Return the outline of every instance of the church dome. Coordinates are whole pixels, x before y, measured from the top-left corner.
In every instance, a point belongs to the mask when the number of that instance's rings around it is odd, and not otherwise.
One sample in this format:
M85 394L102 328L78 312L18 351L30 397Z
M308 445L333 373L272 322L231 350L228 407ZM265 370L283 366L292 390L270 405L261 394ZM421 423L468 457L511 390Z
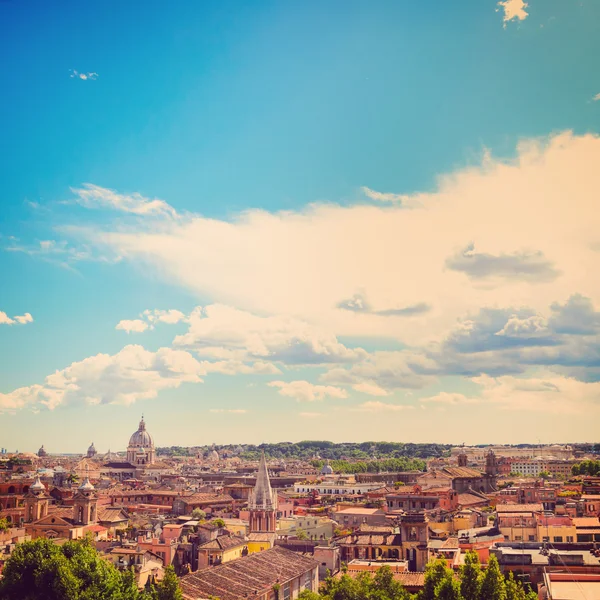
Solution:
M93 441L92 443L88 449L88 453L92 452L95 453L96 453L96 450Z
M37 476L33 484L29 488L31 492L43 492L45 491L45 487L38 476Z
M89 478L86 478L84 482L78 487L79 491L86 492L91 492L95 490L94 486L93 486L89 480Z
M213 461L219 461L219 456L216 450L212 450L209 454L208 460Z
M40 457L44 457L47 456L47 453L43 445L42 445L40 449L39 449L37 454L39 458Z
M140 421L138 430L134 432L130 439L129 443L129 447L138 448L154 448L154 443L152 437L146 429L144 418L142 417L141 421Z
M329 461L327 461L324 465L321 470L321 474L324 475L329 475L333 474L333 470L329 463Z

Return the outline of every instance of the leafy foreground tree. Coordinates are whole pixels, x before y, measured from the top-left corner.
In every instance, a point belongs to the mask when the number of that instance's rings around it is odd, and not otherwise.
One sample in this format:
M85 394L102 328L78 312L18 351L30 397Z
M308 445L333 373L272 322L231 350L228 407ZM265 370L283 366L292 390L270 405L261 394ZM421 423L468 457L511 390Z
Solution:
M468 552L465 556L464 564L461 568L460 576L460 590L463 598L467 599L472 598L477 600L480 596L482 580L482 576L481 567L478 556L475 552Z
M480 600L506 600L506 587L503 575L500 570L498 560L494 555L490 555L488 562L488 564L483 576L480 595Z
M40 538L17 546L5 565L0 583L0 599L5 600L182 600L175 574L171 567L167 568L164 580L157 585L143 592L138 591L132 571L120 571L109 562L101 558L89 540L71 541L59 546L48 540Z

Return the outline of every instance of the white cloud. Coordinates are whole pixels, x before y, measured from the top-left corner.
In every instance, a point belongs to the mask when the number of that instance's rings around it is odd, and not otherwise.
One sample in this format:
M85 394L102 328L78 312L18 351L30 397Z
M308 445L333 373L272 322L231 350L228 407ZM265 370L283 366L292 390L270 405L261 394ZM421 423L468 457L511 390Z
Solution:
M547 320L543 317L539 315L536 315L525 318L520 318L516 315L512 315L501 330L497 331L495 335L513 337L529 337L541 335L548 333L547 324Z
M140 314L141 319L127 320L122 320L117 324L116 329L125 331L129 333L133 332L140 333L150 329L154 329L155 323L176 324L186 320L186 315L181 311L174 309L163 310L159 309L147 309Z
M529 13L526 11L528 4L522 0L506 0L498 2L498 6L504 11L503 19L505 26L507 22L514 20L522 21L526 19Z
M593 98L594 101L600 101L600 93L596 94Z
M172 218L176 216L176 211L167 203L159 199L150 199L145 197L138 193L128 194L121 194L109 189L87 183L81 188L72 188L72 192L76 195L75 202L87 208L106 208L124 212L140 216L155 217Z
M589 414L591 419L596 419L599 411L598 400L600 396L600 382L585 382L548 371L539 373L534 377L525 378L510 376L497 377L481 376L472 380L482 386L480 397L482 401L488 404L495 404L504 409L520 412L525 412L561 414Z
M46 377L44 383L20 388L6 394L0 394L0 410L13 410L25 407L37 408L44 406L49 409L68 404L130 404L139 400L157 397L158 391L179 387L183 382L197 383L202 382L201 376L206 372L205 368L187 352L168 348L161 348L155 352L148 351L137 345L128 345L115 355L99 354L74 363L69 366Z
M313 384L307 381L300 380L291 382L277 381L273 381L267 384L271 387L279 388L278 393L281 395L293 398L298 401L309 402L313 402L319 400L323 400L327 397L340 399L347 398L347 392L339 387L318 385Z
M425 403L430 403L446 405L454 405L475 404L480 403L480 399L478 398L466 396L460 393L455 393L441 392L434 396L422 398L421 397L420 402Z
M95 80L98 78L98 74L94 72L79 72L76 70L72 69L71 71L70 69L71 74L70 77L82 80Z
M376 396L386 396L390 393L374 383L362 382L360 383L352 384L352 388L356 391L364 393L369 395Z
M336 336L295 318L284 316L273 316L265 317L223 305L216 304L197 308L188 316L189 328L188 332L175 338L174 345L191 349L203 357L243 360L265 360L290 364L316 364L353 362L365 357L367 353L363 350L347 348L337 340Z
M163 310L156 309L152 310L145 310L142 315L151 323L161 322L168 324L176 324L185 320L186 316L183 312L175 309Z
M120 330L126 331L128 333L139 333L143 332L147 330L149 326L146 322L142 320L137 319L135 320L122 320L116 325L115 329Z
M563 302L577 291L600 305L600 279L588 276L597 269L598 255L593 246L600 244L600 211L596 210L596 190L600 189L600 137L592 135L577 136L567 132L546 139L522 141L515 160L483 159L480 166L467 168L440 178L437 191L418 195L420 207L409 211L390 203L386 206L357 206L313 205L301 212L270 213L258 210L246 211L230 222L190 215L175 220L147 221L102 230L92 227L73 230L127 260L148 263L163 277L187 287L200 296L262 315L285 315L341 336L391 337L409 345L419 345L444 338L460 318L485 306L527 306L540 313L550 301ZM432 307L424 316L407 319L383 319L375 314L336 308L352 290L364 290L373 306ZM466 271L449 269L445 264L470 242L476 250L475 267L469 262L458 266L473 273L486 261L502 271L502 278L465 277ZM548 277L523 277L523 269L536 271Z
M379 401L369 401L359 405L358 408L350 409L356 412L398 412L406 410L411 410L415 408L410 405L402 405L386 403Z
M25 313L22 315L16 315L11 318L4 312L0 310L0 325L5 324L5 325L22 324L22 325L33 322L34 319L30 313Z
M383 192L379 192L369 188L369 187L364 186L360 189L365 195L372 200L388 203L404 204L411 201L411 197L404 194L389 193Z
M219 409L213 408L208 410L210 411L208 412L214 413L218 413L223 414L221 413L230 414L246 414L248 411L245 409Z

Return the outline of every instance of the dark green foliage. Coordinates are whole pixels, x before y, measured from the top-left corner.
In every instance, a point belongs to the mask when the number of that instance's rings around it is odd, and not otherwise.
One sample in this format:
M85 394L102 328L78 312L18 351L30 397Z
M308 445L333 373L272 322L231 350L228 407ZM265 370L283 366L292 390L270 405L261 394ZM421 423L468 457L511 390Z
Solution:
M449 574L439 583L435 590L435 599L438 600L466 600L461 593L461 587L459 582L453 578L452 574Z
M426 567L425 576L424 587L419 596L419 600L437 600L436 590L442 581L452 575L451 572L448 568L444 559L437 559L430 562Z
M461 576L460 589L462 596L466 599L472 598L475 599L479 599L482 581L482 575L480 563L477 554L473 552L468 552L465 556L464 564L461 569Z
M247 445L240 457L250 460L258 460L263 451L268 459L278 459L283 460L295 458L309 460L318 454L322 459L339 460L371 460L375 456L379 459L398 459L402 458L415 459L449 456L451 446L439 444L419 444L392 442L335 443L327 441L303 441L297 443L283 442L271 444ZM213 447L188 448L175 446L167 448L158 448L156 454L170 456L194 456L198 454L207 454ZM225 454L236 452L234 446L220 446L216 449ZM394 468L386 470L407 470Z
M0 599L8 600L182 600L175 574L169 566L164 581L154 590L139 592L132 571L118 571L111 563L101 558L89 540L70 541L60 546L47 539L38 539L18 545L5 565L0 583Z
M494 555L490 555L487 567L484 572L480 594L480 600L506 600L506 587L504 578L500 570L498 561Z
M580 463L576 464L572 466L572 475L581 475L596 476L600 474L600 460L585 460Z

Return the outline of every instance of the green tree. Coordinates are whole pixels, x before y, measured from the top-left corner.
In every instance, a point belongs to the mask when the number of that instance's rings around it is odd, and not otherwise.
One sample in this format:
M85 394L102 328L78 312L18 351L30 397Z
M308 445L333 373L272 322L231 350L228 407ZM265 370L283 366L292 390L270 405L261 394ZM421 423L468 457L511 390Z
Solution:
M0 517L0 532L2 532L6 531L11 528L11 525L6 518L2 517Z
M321 596L319 594L309 590L304 589L306 590L301 591L298 596L298 600L321 600Z
M307 532L300 528L298 528L295 533L297 539L302 540L306 540L308 539L308 535Z
M437 600L436 593L436 589L443 579L448 577L448 572L452 577L452 572L448 568L444 559L440 558L429 562L426 567L424 579L424 588L419 593L418 600Z
M206 512L199 508L194 508L191 514L192 519L195 520L204 520L206 517Z
M225 527L225 521L221 518L217 518L210 521L211 523L212 524L216 526L221 528Z
M465 556L464 564L461 568L460 573L461 577L460 586L461 595L466 599L478 599L480 596L482 581L481 567L478 556L475 552L467 552Z
M183 596L179 584L178 580L173 567L169 565L166 568L164 577L158 585L156 589L157 590L156 599L159 600L183 600Z
M371 597L393 600L410 600L410 595L402 585L401 583L394 580L393 572L389 566L385 565L377 570L373 578L372 585L372 592Z
M131 585L133 575L120 572L110 563L102 559L88 540L71 541L59 546L47 539L37 539L17 546L5 565L0 583L0 599L5 600L102 600L110 598L116 600L137 600L138 596L137 587Z
M452 574L447 574L438 584L435 589L435 600L467 600L461 593L461 587L459 582L455 580Z
M480 594L480 600L506 600L506 587L504 579L500 570L498 560L494 555L490 555L488 562L488 564L483 576Z
M540 476L541 478L546 480L551 478L551 473L545 470L540 472Z

